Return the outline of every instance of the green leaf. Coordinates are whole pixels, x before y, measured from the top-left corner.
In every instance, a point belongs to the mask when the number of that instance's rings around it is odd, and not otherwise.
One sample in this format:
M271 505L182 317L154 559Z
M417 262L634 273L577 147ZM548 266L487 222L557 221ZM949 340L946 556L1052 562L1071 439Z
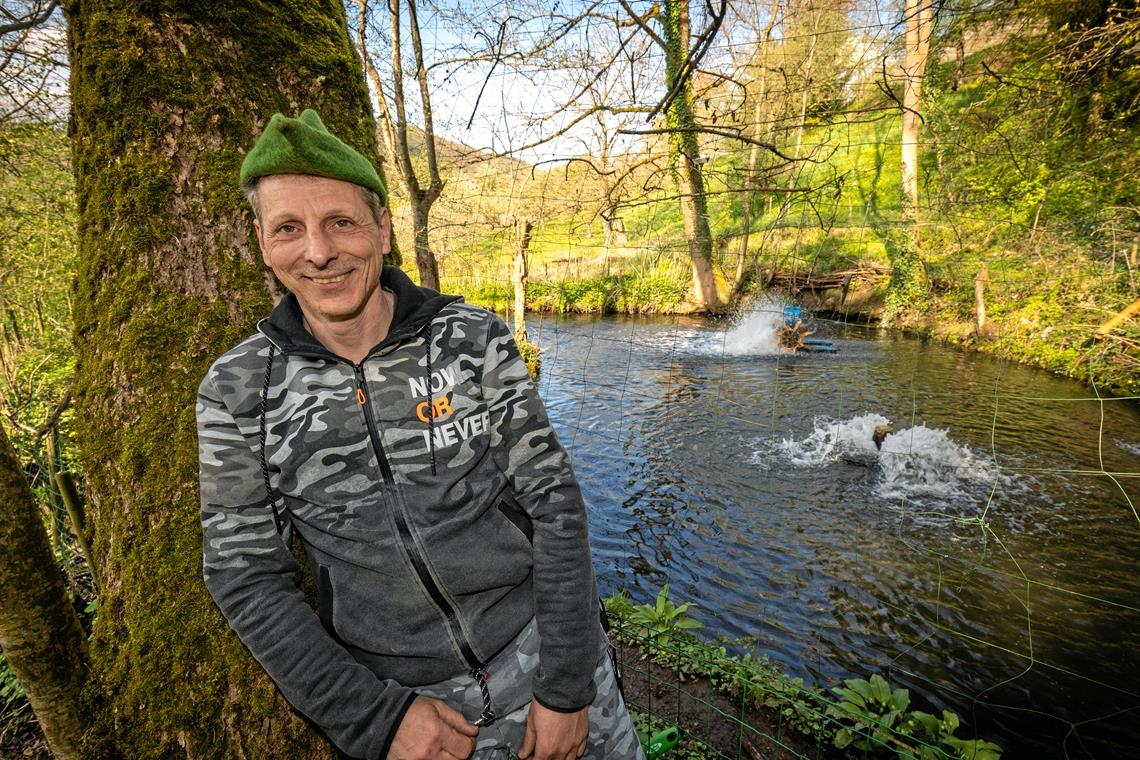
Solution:
M903 688L896 688L892 694L889 703L892 708L901 712L906 710L909 705L909 693L907 689Z
M890 703L891 693L889 685L879 674L873 674L869 683L872 699L876 702L885 706Z

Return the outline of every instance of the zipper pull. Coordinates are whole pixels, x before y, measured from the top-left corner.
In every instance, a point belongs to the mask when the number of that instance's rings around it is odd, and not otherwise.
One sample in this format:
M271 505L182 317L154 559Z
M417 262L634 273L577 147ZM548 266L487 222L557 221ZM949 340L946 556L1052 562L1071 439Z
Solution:
M359 384L356 389L356 393L357 399L359 404L363 406L366 402L366 397L363 389Z

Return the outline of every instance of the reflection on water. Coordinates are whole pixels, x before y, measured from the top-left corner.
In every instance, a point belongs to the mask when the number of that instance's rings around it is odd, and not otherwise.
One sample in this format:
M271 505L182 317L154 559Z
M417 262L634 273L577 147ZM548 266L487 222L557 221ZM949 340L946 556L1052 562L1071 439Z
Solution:
M1037 371L840 324L812 325L840 348L838 354L783 355L770 348L780 305L769 305L734 328L687 319L534 319L529 327L545 349L541 390L562 440L571 451L591 512L591 538L603 593L622 587L646 602L668 581L676 598L696 601L705 632L748 642L793 673L830 687L843 678L879 671L927 700L925 707L958 711L969 731L999 742L1011 757L1123 757L1134 750L1140 706L1140 581L1134 567L1140 552L1140 414L1134 401L1098 401L1088 389ZM888 422L895 430L876 450L868 431Z

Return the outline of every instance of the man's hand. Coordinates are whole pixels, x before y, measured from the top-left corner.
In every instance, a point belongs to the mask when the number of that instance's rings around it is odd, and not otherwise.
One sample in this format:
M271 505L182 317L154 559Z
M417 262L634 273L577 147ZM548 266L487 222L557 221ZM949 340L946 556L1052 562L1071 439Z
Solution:
M525 730L523 742L518 754L521 760L575 760L585 753L589 726L588 706L572 713L561 713L544 707L536 700L532 700Z
M449 760L453 758L466 759L474 752L478 728L467 721L462 714L439 700L419 696L413 702L405 714L395 734L387 758L391 760Z

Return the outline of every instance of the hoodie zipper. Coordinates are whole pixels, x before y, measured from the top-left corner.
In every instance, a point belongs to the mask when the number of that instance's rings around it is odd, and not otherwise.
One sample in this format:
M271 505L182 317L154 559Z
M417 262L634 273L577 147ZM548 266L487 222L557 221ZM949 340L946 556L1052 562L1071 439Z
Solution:
M460 626L457 613L429 572L426 562L416 546L405 516L400 508L394 508L393 513L398 533L406 553L412 564L421 583L443 615L452 638L458 646L472 673L485 673L483 664L468 641ZM365 380L362 365L354 365L357 399L363 410L366 426L373 449L377 457L382 477L386 485L395 485L390 464L383 450L378 431L364 388Z

